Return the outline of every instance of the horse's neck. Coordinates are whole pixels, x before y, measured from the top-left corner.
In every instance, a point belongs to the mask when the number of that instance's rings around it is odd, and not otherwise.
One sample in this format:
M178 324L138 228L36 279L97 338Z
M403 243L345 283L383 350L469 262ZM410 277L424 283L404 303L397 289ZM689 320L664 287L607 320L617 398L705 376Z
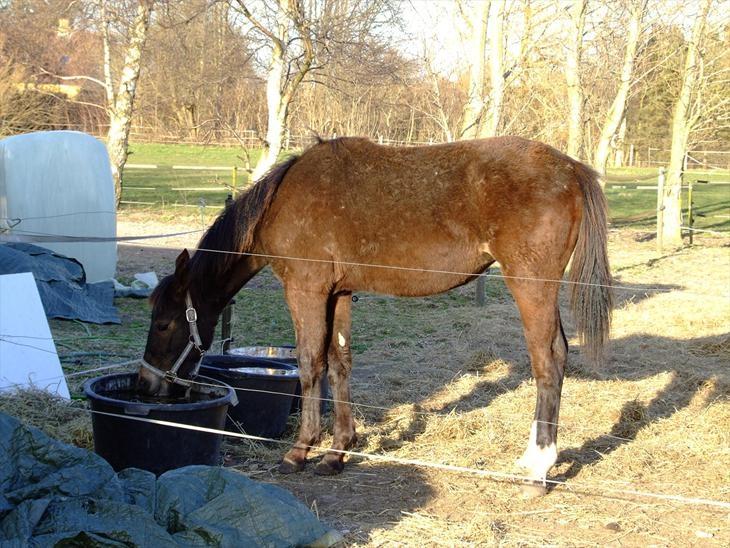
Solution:
M247 256L241 256L241 258L231 265L219 279L214 282L210 281L201 281L201 290L216 294L209 295L220 303L221 309L237 294L240 289L264 267L268 262L264 259L259 257Z

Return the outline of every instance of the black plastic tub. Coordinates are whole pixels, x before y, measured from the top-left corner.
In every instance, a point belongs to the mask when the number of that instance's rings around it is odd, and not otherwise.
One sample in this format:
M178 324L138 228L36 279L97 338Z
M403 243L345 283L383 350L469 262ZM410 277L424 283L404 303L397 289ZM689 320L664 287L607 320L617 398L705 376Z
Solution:
M296 366L298 366L296 351L295 346L253 346L232 348L227 351L228 355L243 357L265 358L274 360ZM326 375L324 375L321 382L321 392L320 396L323 400L321 403L321 414L323 415L329 410L330 406L327 400L331 398L329 383ZM295 395L292 401L290 413L296 413L301 411L301 384L297 383Z
M298 369L293 365L279 361L262 358L226 354L222 355L206 355L202 362L200 371L205 375L225 383L237 390L239 404L229 413L232 420L238 423L245 433L261 437L278 438L284 433L292 404L293 396L299 383ZM225 428L232 431L240 431L235 424L229 422Z
M158 475L169 470L193 464L219 465L221 458L220 451L221 435L115 417L93 412L92 419L95 452L109 462L116 471L131 467L145 469ZM91 379L85 382L84 391L93 411L173 422L220 430L224 428L229 405L235 405L237 394L229 387L211 378L197 377L199 381L218 385L214 386L193 386L189 399L162 401L138 395L135 388L137 379L137 373L121 373Z

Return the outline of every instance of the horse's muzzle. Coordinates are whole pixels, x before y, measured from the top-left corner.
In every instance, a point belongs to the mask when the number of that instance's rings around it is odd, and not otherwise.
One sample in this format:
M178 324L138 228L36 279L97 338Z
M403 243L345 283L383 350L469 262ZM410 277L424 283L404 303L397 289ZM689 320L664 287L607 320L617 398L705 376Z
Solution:
M162 378L143 368L142 367L138 373L137 383L136 387L138 392L144 395L152 396L157 395L166 395L161 392L165 392L169 391L169 383L164 382Z

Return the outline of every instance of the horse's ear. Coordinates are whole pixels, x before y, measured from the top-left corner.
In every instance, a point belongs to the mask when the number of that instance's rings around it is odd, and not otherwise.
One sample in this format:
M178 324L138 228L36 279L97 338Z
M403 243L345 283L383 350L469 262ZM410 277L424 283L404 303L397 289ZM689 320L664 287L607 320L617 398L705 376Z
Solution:
M174 275L179 284L186 286L188 270L188 265L190 258L188 251L185 248L176 259L175 267L175 271Z

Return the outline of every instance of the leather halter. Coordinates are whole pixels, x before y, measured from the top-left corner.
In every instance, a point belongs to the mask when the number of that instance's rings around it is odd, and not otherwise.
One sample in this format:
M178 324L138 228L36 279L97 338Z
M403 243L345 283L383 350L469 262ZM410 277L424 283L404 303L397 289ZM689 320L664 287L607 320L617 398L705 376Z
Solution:
M203 348L197 325L197 313L192 304L192 300L188 291L185 297L186 308L185 312L185 316L188 323L190 335L186 346L183 350L170 370L165 371L158 368L141 359L142 366L169 383L176 384L189 388L194 384L193 378L197 376L205 350ZM181 378L176 374L183 363L193 349L197 350L199 354L199 358L188 380Z

